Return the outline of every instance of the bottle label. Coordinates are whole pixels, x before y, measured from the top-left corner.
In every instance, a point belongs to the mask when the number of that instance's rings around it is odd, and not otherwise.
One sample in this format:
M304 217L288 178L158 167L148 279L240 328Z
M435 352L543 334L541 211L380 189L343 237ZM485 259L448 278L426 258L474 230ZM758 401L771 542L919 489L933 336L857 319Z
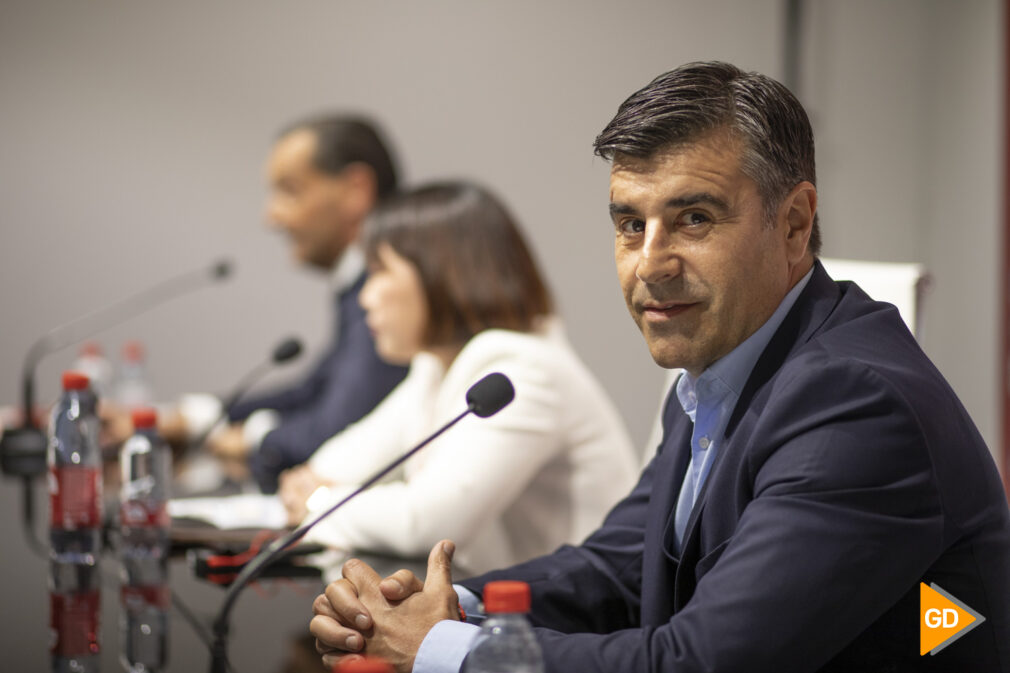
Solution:
M170 527L170 519L165 502L157 502L138 500L132 500L122 503L120 510L120 522L123 527L155 527L166 528Z
M87 592L50 595L50 618L51 640L50 653L55 656L68 657L99 653L98 635L99 631L99 613L100 595L97 590Z
M96 467L69 466L50 467L47 481L50 499L50 523L53 528L64 529L98 528L101 524L100 469Z

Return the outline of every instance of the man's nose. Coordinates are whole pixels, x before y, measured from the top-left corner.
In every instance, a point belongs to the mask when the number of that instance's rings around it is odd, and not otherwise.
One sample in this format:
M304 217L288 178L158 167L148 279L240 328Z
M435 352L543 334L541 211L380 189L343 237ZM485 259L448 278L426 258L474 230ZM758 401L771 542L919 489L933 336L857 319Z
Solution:
M282 228L281 224L274 208L268 205L265 209L263 215L265 223L269 228L276 229Z
M265 208L264 215L268 226L277 229L287 229L284 205L275 197L268 199Z
M643 242L635 275L642 281L651 284L659 283L676 277L681 273L682 261L676 247L674 237L660 220L651 220L646 222Z

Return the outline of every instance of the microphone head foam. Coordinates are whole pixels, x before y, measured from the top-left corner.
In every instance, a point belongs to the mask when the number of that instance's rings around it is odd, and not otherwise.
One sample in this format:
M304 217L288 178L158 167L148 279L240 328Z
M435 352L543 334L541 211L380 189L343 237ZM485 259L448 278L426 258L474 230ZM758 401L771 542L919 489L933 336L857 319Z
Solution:
M277 345L274 350L272 356L273 361L278 364L285 362L297 357L302 352L302 342L296 337L290 337Z
M233 265L231 261L227 259L221 259L211 266L211 275L214 280L223 280L229 277L233 270Z
M487 375L470 387L466 395L467 406L473 413L480 417L485 418L495 414L510 403L514 398L515 392L512 384L508 377L501 373L496 372Z

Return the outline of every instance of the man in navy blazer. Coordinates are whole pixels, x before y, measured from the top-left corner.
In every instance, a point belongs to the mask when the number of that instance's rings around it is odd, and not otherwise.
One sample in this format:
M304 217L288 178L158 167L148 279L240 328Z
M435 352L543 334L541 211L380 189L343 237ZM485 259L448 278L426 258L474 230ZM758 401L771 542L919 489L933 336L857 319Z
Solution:
M278 137L267 164L271 190L267 217L288 235L297 261L330 274L334 291L333 343L305 379L293 387L244 400L226 410L233 424L229 430L212 436L208 444L215 453L229 459L248 460L262 491L275 492L280 472L303 462L327 439L372 410L405 376L406 368L385 363L378 356L357 297L366 278L363 254L355 247L363 221L377 202L397 189L397 174L392 156L371 121L353 116L334 115L303 120L289 127ZM259 411L261 421L252 424L258 431L245 427L245 421Z
M628 99L596 141L597 153L612 161L610 209L615 228L617 268L628 306L658 364L686 370L664 407L664 441L636 487L583 544L451 586L451 541L432 549L425 583L403 570L384 580L357 560L315 602L311 630L327 664L360 651L389 658L400 671L456 671L476 638L476 626L459 621L457 599L473 613L476 594L492 579L520 579L532 586L532 612L547 671L793 672L936 671L1010 673L1010 513L991 455L958 398L918 346L892 306L872 301L855 284L831 280L820 265L812 131L801 105L780 83L723 63L694 63L664 74ZM920 655L920 583L935 584L983 616L985 620L935 655Z

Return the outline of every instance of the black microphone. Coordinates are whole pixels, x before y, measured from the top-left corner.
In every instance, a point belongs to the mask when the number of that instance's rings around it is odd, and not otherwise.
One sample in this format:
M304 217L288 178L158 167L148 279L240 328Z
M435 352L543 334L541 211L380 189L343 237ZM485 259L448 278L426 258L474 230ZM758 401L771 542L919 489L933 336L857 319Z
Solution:
M32 344L25 358L22 373L22 421L20 427L6 430L0 440L0 469L5 474L26 477L35 476L44 473L46 440L44 431L40 429L33 418L34 396L34 377L37 366L44 357L153 308L173 298L184 295L228 278L232 272L232 263L226 260L219 260L212 265L174 276L123 299L51 329Z
M503 373L492 373L483 378L475 384L467 391L466 398L469 410L479 417L484 418L493 415L506 406L514 399L515 392L511 382Z
M302 342L298 339L293 337L285 340L276 346L272 356L274 363L281 363L286 362L299 356L302 351Z
M369 477L354 491L309 522L281 538L276 539L255 557L246 564L229 587L213 625L214 635L212 673L224 673L228 670L227 651L228 620L230 611L242 589L257 578L263 570L294 544L300 540L317 524L374 484L465 417L471 413L483 418L493 415L509 404L514 398L514 388L508 377L500 373L493 373L484 377L470 387L466 394L467 409L444 425L414 447Z
M302 351L302 342L296 337L289 337L276 345L271 354L270 358L260 363L245 375L226 397L222 401L221 410L213 422L189 444L193 447L202 447L217 424L229 415L231 409L252 386L275 366L288 362L298 357Z

